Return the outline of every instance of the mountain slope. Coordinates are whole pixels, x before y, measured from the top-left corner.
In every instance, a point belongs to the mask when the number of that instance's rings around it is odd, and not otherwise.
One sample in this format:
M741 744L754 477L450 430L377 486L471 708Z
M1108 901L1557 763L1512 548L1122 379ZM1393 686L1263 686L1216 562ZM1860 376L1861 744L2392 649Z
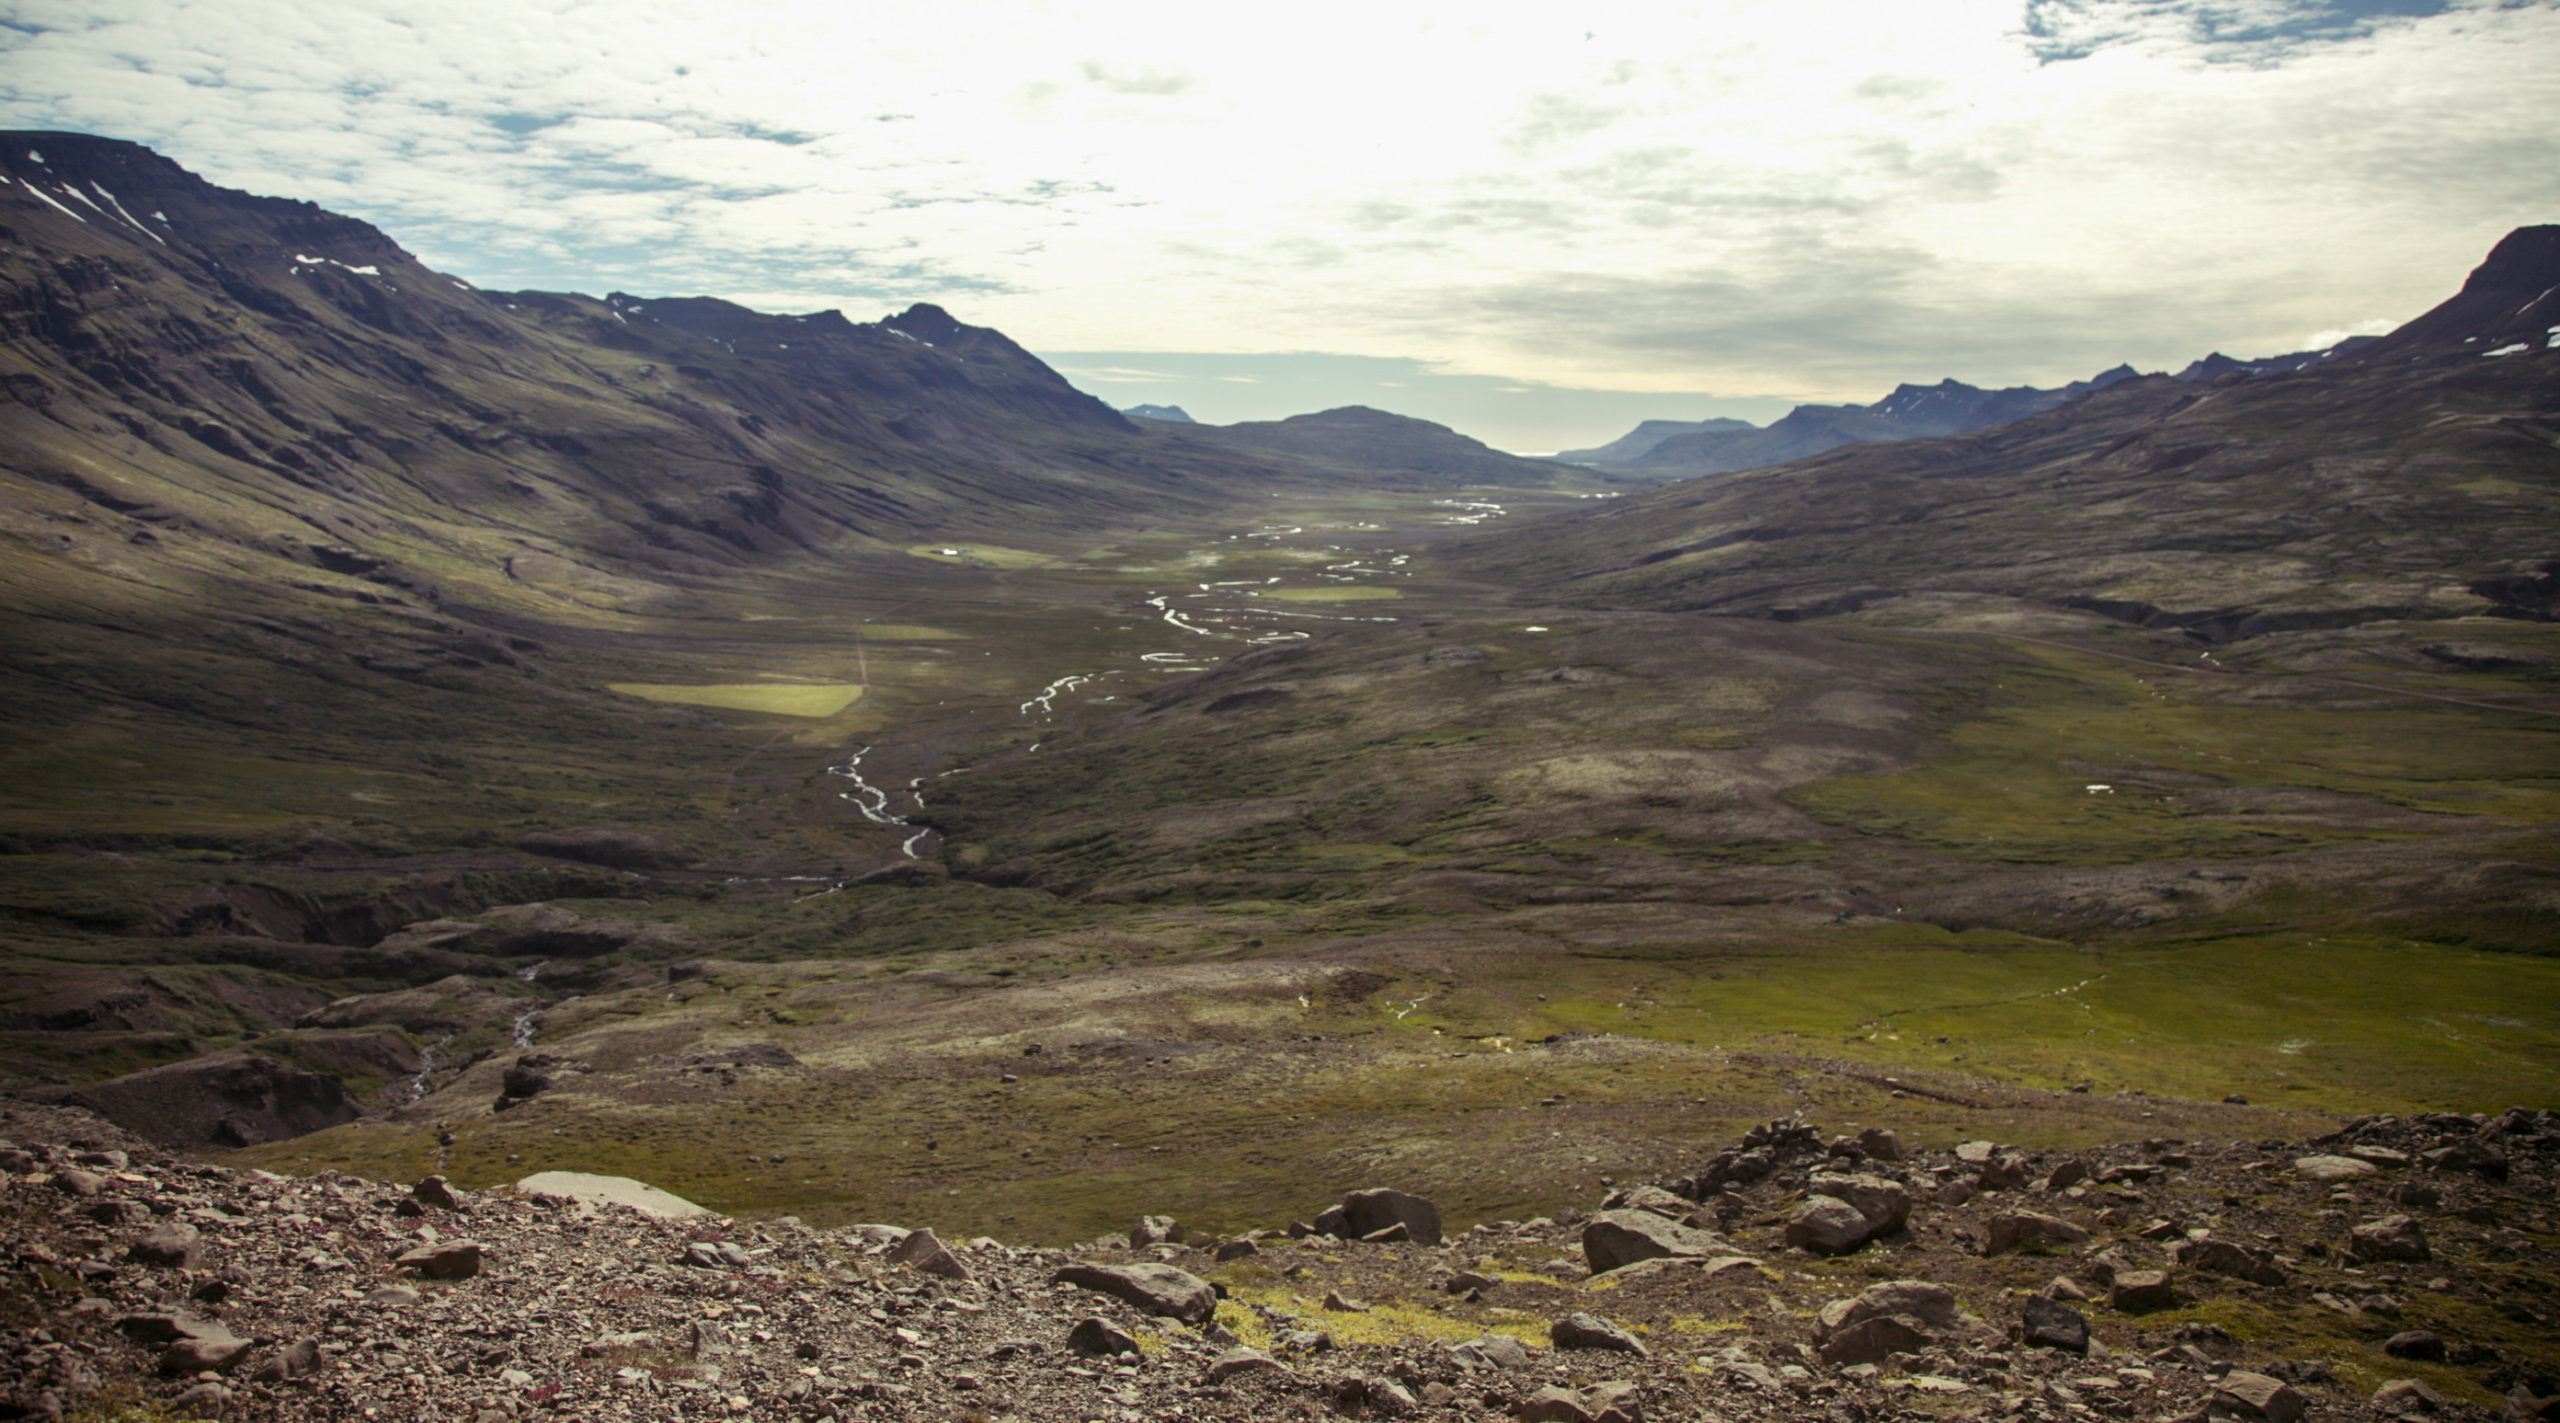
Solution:
M1644 420L1627 434L1602 446L1558 452L1553 458L1566 462L1605 466L1629 465L1670 437L1692 434L1747 431L1757 429L1747 421L1728 418L1712 418L1698 421Z
M1184 445L1290 458L1333 469L1377 473L1416 487L1502 486L1536 488L1587 482L1587 477L1568 465L1506 454L1436 423L1358 406L1352 406L1265 422L1243 422L1225 426L1191 425L1181 427L1176 436Z
M2560 610L2560 567L2548 538L2560 515L2560 352L2537 340L2560 314L2560 228L2527 228L2506 238L2455 298L2382 340L2316 367L2200 387L2162 377L2125 381L2040 415L1968 435L1844 449L1771 469L1685 482L1535 531L1485 537L1465 561L1476 575L1519 581L1556 600L1798 618L1924 594L2020 597L2223 638L2282 628L2481 613L2542 618Z

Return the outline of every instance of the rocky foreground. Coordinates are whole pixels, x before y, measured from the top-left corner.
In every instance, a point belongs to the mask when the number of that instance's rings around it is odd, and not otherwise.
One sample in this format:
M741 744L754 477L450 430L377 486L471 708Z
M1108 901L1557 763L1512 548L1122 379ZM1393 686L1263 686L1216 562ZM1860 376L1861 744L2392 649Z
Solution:
M1344 1417L1554 1420L1922 1419L2560 1418L2554 1255L2560 1114L2361 1119L2313 1143L2134 1142L2064 1154L1980 1142L1910 1151L1887 1130L1829 1140L1803 1122L1772 1122L1679 1181L1618 1189L1586 1214L1480 1224L1446 1238L1431 1202L1393 1189L1361 1192L1285 1230L1217 1240L1144 1215L1130 1234L1058 1251L874 1225L821 1233L791 1220L733 1221L629 1182L549 1175L506 1193L250 1172L158 1155L83 1112L23 1106L0 1110L0 1241L7 1249L0 1417L379 1419L1191 1420Z

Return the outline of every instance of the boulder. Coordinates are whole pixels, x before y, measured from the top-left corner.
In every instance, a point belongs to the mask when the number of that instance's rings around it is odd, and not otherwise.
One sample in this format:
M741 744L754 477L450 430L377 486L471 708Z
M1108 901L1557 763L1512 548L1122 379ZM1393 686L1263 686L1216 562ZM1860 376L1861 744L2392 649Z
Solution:
M1866 1318L1833 1334L1819 1345L1818 1351L1823 1362L1834 1367L1881 1363L1894 1355L1919 1352L1936 1342L1931 1334L1911 1318L1898 1316Z
M1868 1239L1875 1239L1901 1229L1907 1221L1912 1205L1910 1194L1900 1183L1884 1177L1860 1173L1825 1173L1815 1173L1808 1181L1808 1191L1843 1201L1857 1209L1866 1222Z
M1399 1224L1412 1242L1427 1246L1439 1246L1443 1239L1439 1212L1430 1200L1391 1188L1373 1188L1349 1193L1341 1204L1344 1229L1337 1233L1351 1239L1365 1238Z
M712 1214L706 1208L632 1178L565 1171L544 1171L517 1180L514 1189L523 1196L545 1195L560 1197L592 1205L620 1205L665 1219L684 1219Z
M2175 1253L2179 1264L2198 1271L2273 1287L2283 1286L2289 1278L2269 1251L2228 1241L2207 1238L2182 1244Z
M1286 1373L1285 1368L1279 1361L1258 1350L1247 1347L1235 1347L1224 1351L1211 1361L1206 1371L1208 1382L1223 1383L1239 1376L1257 1373Z
M2110 1286L2110 1303L2117 1310L2132 1313L2141 1313L2174 1307L2178 1300L2170 1277L2166 1272L2149 1270L2122 1270L2115 1274Z
M1051 1276L1052 1280L1111 1295L1149 1314L1170 1317L1193 1325L1203 1324L1214 1316L1218 1299L1214 1289L1208 1282L1172 1266L1156 1263L1138 1263L1123 1265L1076 1264L1062 1267Z
M2422 1229L2413 1217L2395 1214L2356 1226L2351 1232L2347 1254L2360 1263L2415 1262L2431 1259L2431 1253Z
M1659 1186L1642 1185L1613 1192L1603 1203L1603 1211L1646 1211L1677 1221L1685 1220L1693 1208L1692 1201Z
M1169 1216L1150 1215L1141 1217L1128 1236L1131 1248L1142 1249L1158 1244L1181 1242L1182 1232L1175 1219Z
M962 1282L973 1277L967 1267L930 1229L914 1229L885 1256L890 1263L906 1265L917 1272Z
M2313 1155L2297 1159L2294 1164L2296 1173L2306 1179L2318 1182L2335 1182L2371 1177L2379 1174L2378 1168L2370 1163L2343 1155Z
M1550 1330L1550 1339L1556 1349L1616 1351L1643 1356L1651 1353L1645 1344L1615 1324L1589 1313L1575 1313L1555 1321Z
M1833 1301L1822 1308L1816 1319L1815 1336L1819 1341L1868 1319L1897 1315L1906 1317L1929 1329L1954 1328L1961 1316L1954 1292L1945 1285L1917 1280L1895 1280L1873 1285L1851 1299Z
M1489 1334L1453 1345L1448 1350L1451 1360L1463 1368L1510 1370L1529 1367L1533 1357L1521 1340L1509 1335Z
M2448 1400L2442 1394L2421 1380L2402 1379L2388 1381L2377 1389L2371 1400L2374 1407L2385 1414L2438 1413L2447 1410Z
M1713 1234L1682 1225L1651 1211L1638 1208L1602 1212L1586 1222L1581 1234L1581 1247L1592 1273L1601 1274L1647 1259L1707 1257L1730 1252L1729 1244Z
M2066 1220L2036 1212L2014 1211L1996 1215L1986 1222L1983 1249L1984 1255L1996 1255L2014 1250L2055 1248L2083 1243L2089 1238L2087 1230Z
M2062 1350L2077 1354L2086 1354L2089 1344L2089 1328L2085 1317L2059 1301L2041 1296L2029 1296L2021 1302L2022 1341L2029 1346Z
M478 1274L482 1265L482 1246L472 1241L451 1241L428 1244L408 1250L397 1257L394 1263L401 1268L417 1270L424 1279L455 1280L470 1278Z
M278 1349L251 1372L250 1377L255 1382L281 1382L311 1374L319 1368L321 1360L318 1340L305 1337L287 1344Z
M459 1210L463 1204L443 1175L430 1174L416 1182L411 1189L411 1197L423 1205L445 1210Z
M1875 1160L1893 1162L1903 1160L1904 1150L1897 1132L1879 1128L1867 1128L1858 1133L1857 1144L1864 1155Z
M2421 1330L2411 1330L2394 1334L2384 1341L2383 1348L2386 1354L2394 1357L2433 1362L2446 1361L2448 1351L2444 1340L2432 1332Z
M1605 1382L1579 1392L1556 1384L1543 1387L1521 1402L1513 1416L1522 1423L1640 1423L1641 1417L1638 1386L1625 1382Z
M178 1222L165 1222L147 1231L128 1248L128 1258L135 1263L163 1268L194 1268L201 1263L203 1248L201 1234L194 1226Z
M1849 1203L1829 1196L1813 1195L1802 1202L1791 1216L1785 1228L1784 1238L1787 1245L1819 1255L1833 1256L1852 1252L1868 1239L1867 1217Z
M2214 1390L2210 1401L2217 1410L2235 1413L2244 1418L2264 1420L2268 1423L2297 1423L2307 1413L2307 1403L2301 1394L2279 1379L2248 1371L2234 1370L2224 1376Z
M53 1179L54 1187L63 1194L78 1198L97 1198L105 1191L106 1178L96 1173L75 1169L66 1169L56 1174Z
M1072 1327L1067 1335L1066 1346L1071 1352L1087 1357L1136 1356L1142 1351L1133 1337L1096 1316L1087 1316Z

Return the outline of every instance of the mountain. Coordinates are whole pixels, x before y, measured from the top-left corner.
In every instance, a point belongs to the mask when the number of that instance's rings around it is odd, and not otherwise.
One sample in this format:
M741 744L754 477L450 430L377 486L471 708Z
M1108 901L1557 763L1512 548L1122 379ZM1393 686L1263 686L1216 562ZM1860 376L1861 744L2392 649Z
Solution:
M2175 373L2175 378L2184 381L2214 380L2229 374L2255 375L2287 373L2358 351L2380 338L2369 336L2356 336L2321 350L2296 352L2242 362L2215 351Z
M1766 428L1694 433L1664 439L1628 462L1634 468L1674 477L1731 471L1802 458L1854 442L1885 442L1987 428L2036 413L2132 376L2131 367L2122 367L2052 390L2026 387L1985 390L1949 378L1927 387L1905 384L1873 405L1802 405Z
M1122 413L1131 417L1185 425L1198 423L1179 406L1166 405L1142 404L1125 408Z
M2382 339L2289 371L2200 385L2167 377L2124 379L2040 414L1965 434L1855 446L1741 474L1678 484L1525 533L1487 536L1468 557L1469 569L1566 602L1807 618L1896 601L1993 596L2075 608L2219 641L2273 630L2479 614L2538 619L2560 614L2560 568L2547 534L2560 520L2560 349L2560 228L2538 227L2509 235L2451 300Z
M1717 432L1740 432L1756 428L1747 421L1720 417L1697 421L1649 420L1641 422L1629 433L1605 445L1587 449L1561 451L1553 457L1559 461L1600 466L1620 466L1629 464L1672 436Z
M1569 464L1510 455L1435 423L1365 407L1351 406L1272 421L1181 427L1173 436L1189 448L1205 447L1299 460L1337 470L1370 472L1429 487L1488 485L1535 488L1587 483L1589 479Z

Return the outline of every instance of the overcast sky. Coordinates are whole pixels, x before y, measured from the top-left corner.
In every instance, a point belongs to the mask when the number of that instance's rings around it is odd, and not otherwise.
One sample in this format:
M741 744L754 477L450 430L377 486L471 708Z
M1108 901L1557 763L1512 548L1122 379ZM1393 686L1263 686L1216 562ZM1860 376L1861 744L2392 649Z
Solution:
M1643 416L1770 418L1798 400L1875 400L1899 380L2055 384L2125 361L2158 369L2205 353L2273 354L2400 322L2444 297L2507 229L2560 219L2560 0L1807 0L1709 5L1460 6L1383 0L1260 7L1173 3L698 4L698 0L0 0L0 124L90 131L147 142L219 183L314 201L376 222L430 263L486 286L725 296L770 311L838 307L863 320L923 299L1004 330L1116 405L1168 400L1218 422L1359 402L1429 416L1515 450L1599 443Z

